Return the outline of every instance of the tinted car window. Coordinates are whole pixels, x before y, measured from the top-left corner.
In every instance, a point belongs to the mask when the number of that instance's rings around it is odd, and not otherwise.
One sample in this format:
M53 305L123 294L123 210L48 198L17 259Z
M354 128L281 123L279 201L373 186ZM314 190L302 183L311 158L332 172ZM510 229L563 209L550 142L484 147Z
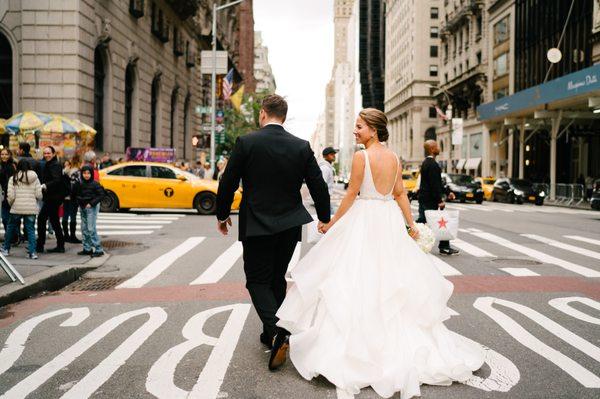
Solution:
M146 177L146 166L144 165L129 165L131 166L126 166L122 168L121 167L122 173L120 174L124 176L139 177Z
M171 179L176 179L177 177L174 171L168 168L164 167L156 166L152 166L151 169L152 177L154 178Z
M516 179L512 181L512 184L517 187L530 188L532 188L532 183L529 181L521 179Z
M461 185L471 184L475 182L472 176L459 174L450 174L448 175L454 183Z

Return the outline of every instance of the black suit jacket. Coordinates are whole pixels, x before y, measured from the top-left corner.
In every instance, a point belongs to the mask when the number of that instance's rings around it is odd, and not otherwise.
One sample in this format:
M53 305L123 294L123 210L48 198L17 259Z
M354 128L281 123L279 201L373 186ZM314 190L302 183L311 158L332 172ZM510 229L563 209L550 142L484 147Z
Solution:
M442 196L444 189L441 176L441 169L435 158L427 157L423 162L421 167L420 174L421 177L419 191L419 202L428 206L434 206L436 210L438 205L442 200Z
M50 161L46 162L41 172L41 183L46 185L46 189L44 192L43 197L44 201L63 201L66 194L66 187L63 178L63 169L58 161L57 157L53 157Z
M238 138L226 168L219 184L217 199L217 219L226 220L229 216L235 192L242 180L243 193L239 216L239 240L244 241L247 237L271 235L311 222L312 218L303 205L300 190L305 181L314 201L319 220L325 222L330 221L330 201L328 189L309 143L288 133L281 125L268 125L261 129Z

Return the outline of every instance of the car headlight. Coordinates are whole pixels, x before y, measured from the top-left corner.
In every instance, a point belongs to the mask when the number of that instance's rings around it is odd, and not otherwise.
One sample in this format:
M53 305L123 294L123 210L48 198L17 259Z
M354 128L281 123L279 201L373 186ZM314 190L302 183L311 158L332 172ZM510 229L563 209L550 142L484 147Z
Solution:
M514 189L514 191L513 191L515 195L519 196L523 196L524 194L524 192L522 190Z
M475 191L478 193L482 192L483 190L480 188L479 188Z
M545 195L546 195L544 191L541 191L538 195L541 197L545 197Z

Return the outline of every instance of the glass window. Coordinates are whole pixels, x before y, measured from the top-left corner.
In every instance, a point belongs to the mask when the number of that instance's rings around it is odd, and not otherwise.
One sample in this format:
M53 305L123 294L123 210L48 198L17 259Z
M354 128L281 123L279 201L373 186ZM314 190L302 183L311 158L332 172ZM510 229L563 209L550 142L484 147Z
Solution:
M432 19L438 19L439 17L439 9L436 7L432 7L430 10L430 15Z
M135 177L146 177L146 165L130 165L115 170L110 172L109 174L112 175L128 176Z
M507 16L500 21L494 25L494 45L497 45L509 39L509 17Z
M429 75L432 77L437 77L438 75L438 66L436 65L431 65L429 68Z
M430 30L430 37L433 38L438 38L439 36L439 28L437 27L431 27Z
M174 171L168 168L164 167L156 166L152 166L151 169L151 173L153 178L172 179L176 179L177 177Z
M429 118L435 119L437 117L437 113L435 107L429 107Z
M438 55L438 46L437 46L433 45L435 46L430 46L430 56L433 57L437 57Z
M494 100L496 100L507 96L508 94L508 88L506 87L496 90L493 94Z
M494 59L494 78L500 77L508 73L508 53L504 53Z

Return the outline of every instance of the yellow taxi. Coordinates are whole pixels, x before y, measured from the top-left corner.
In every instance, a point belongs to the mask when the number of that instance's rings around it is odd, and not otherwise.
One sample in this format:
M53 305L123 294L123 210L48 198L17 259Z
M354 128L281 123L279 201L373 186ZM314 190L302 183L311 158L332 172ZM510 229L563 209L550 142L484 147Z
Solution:
M494 185L496 179L492 177L476 177L475 180L479 182L481 184L483 192L484 192L484 199L487 200L491 200L491 197Z
M418 189L417 184L418 176L418 172L410 171L404 170L406 171L402 171L402 178L404 187L408 194L409 200L413 200L412 199Z
M218 186L217 181L203 179L165 163L145 162L127 162L100 170L99 179L107 194L101 203L101 210L105 212L114 212L118 210L127 210L131 208L157 208L196 209L198 213L204 215L216 213L216 197ZM240 189L235 194L232 209L237 210L240 205L242 194Z

